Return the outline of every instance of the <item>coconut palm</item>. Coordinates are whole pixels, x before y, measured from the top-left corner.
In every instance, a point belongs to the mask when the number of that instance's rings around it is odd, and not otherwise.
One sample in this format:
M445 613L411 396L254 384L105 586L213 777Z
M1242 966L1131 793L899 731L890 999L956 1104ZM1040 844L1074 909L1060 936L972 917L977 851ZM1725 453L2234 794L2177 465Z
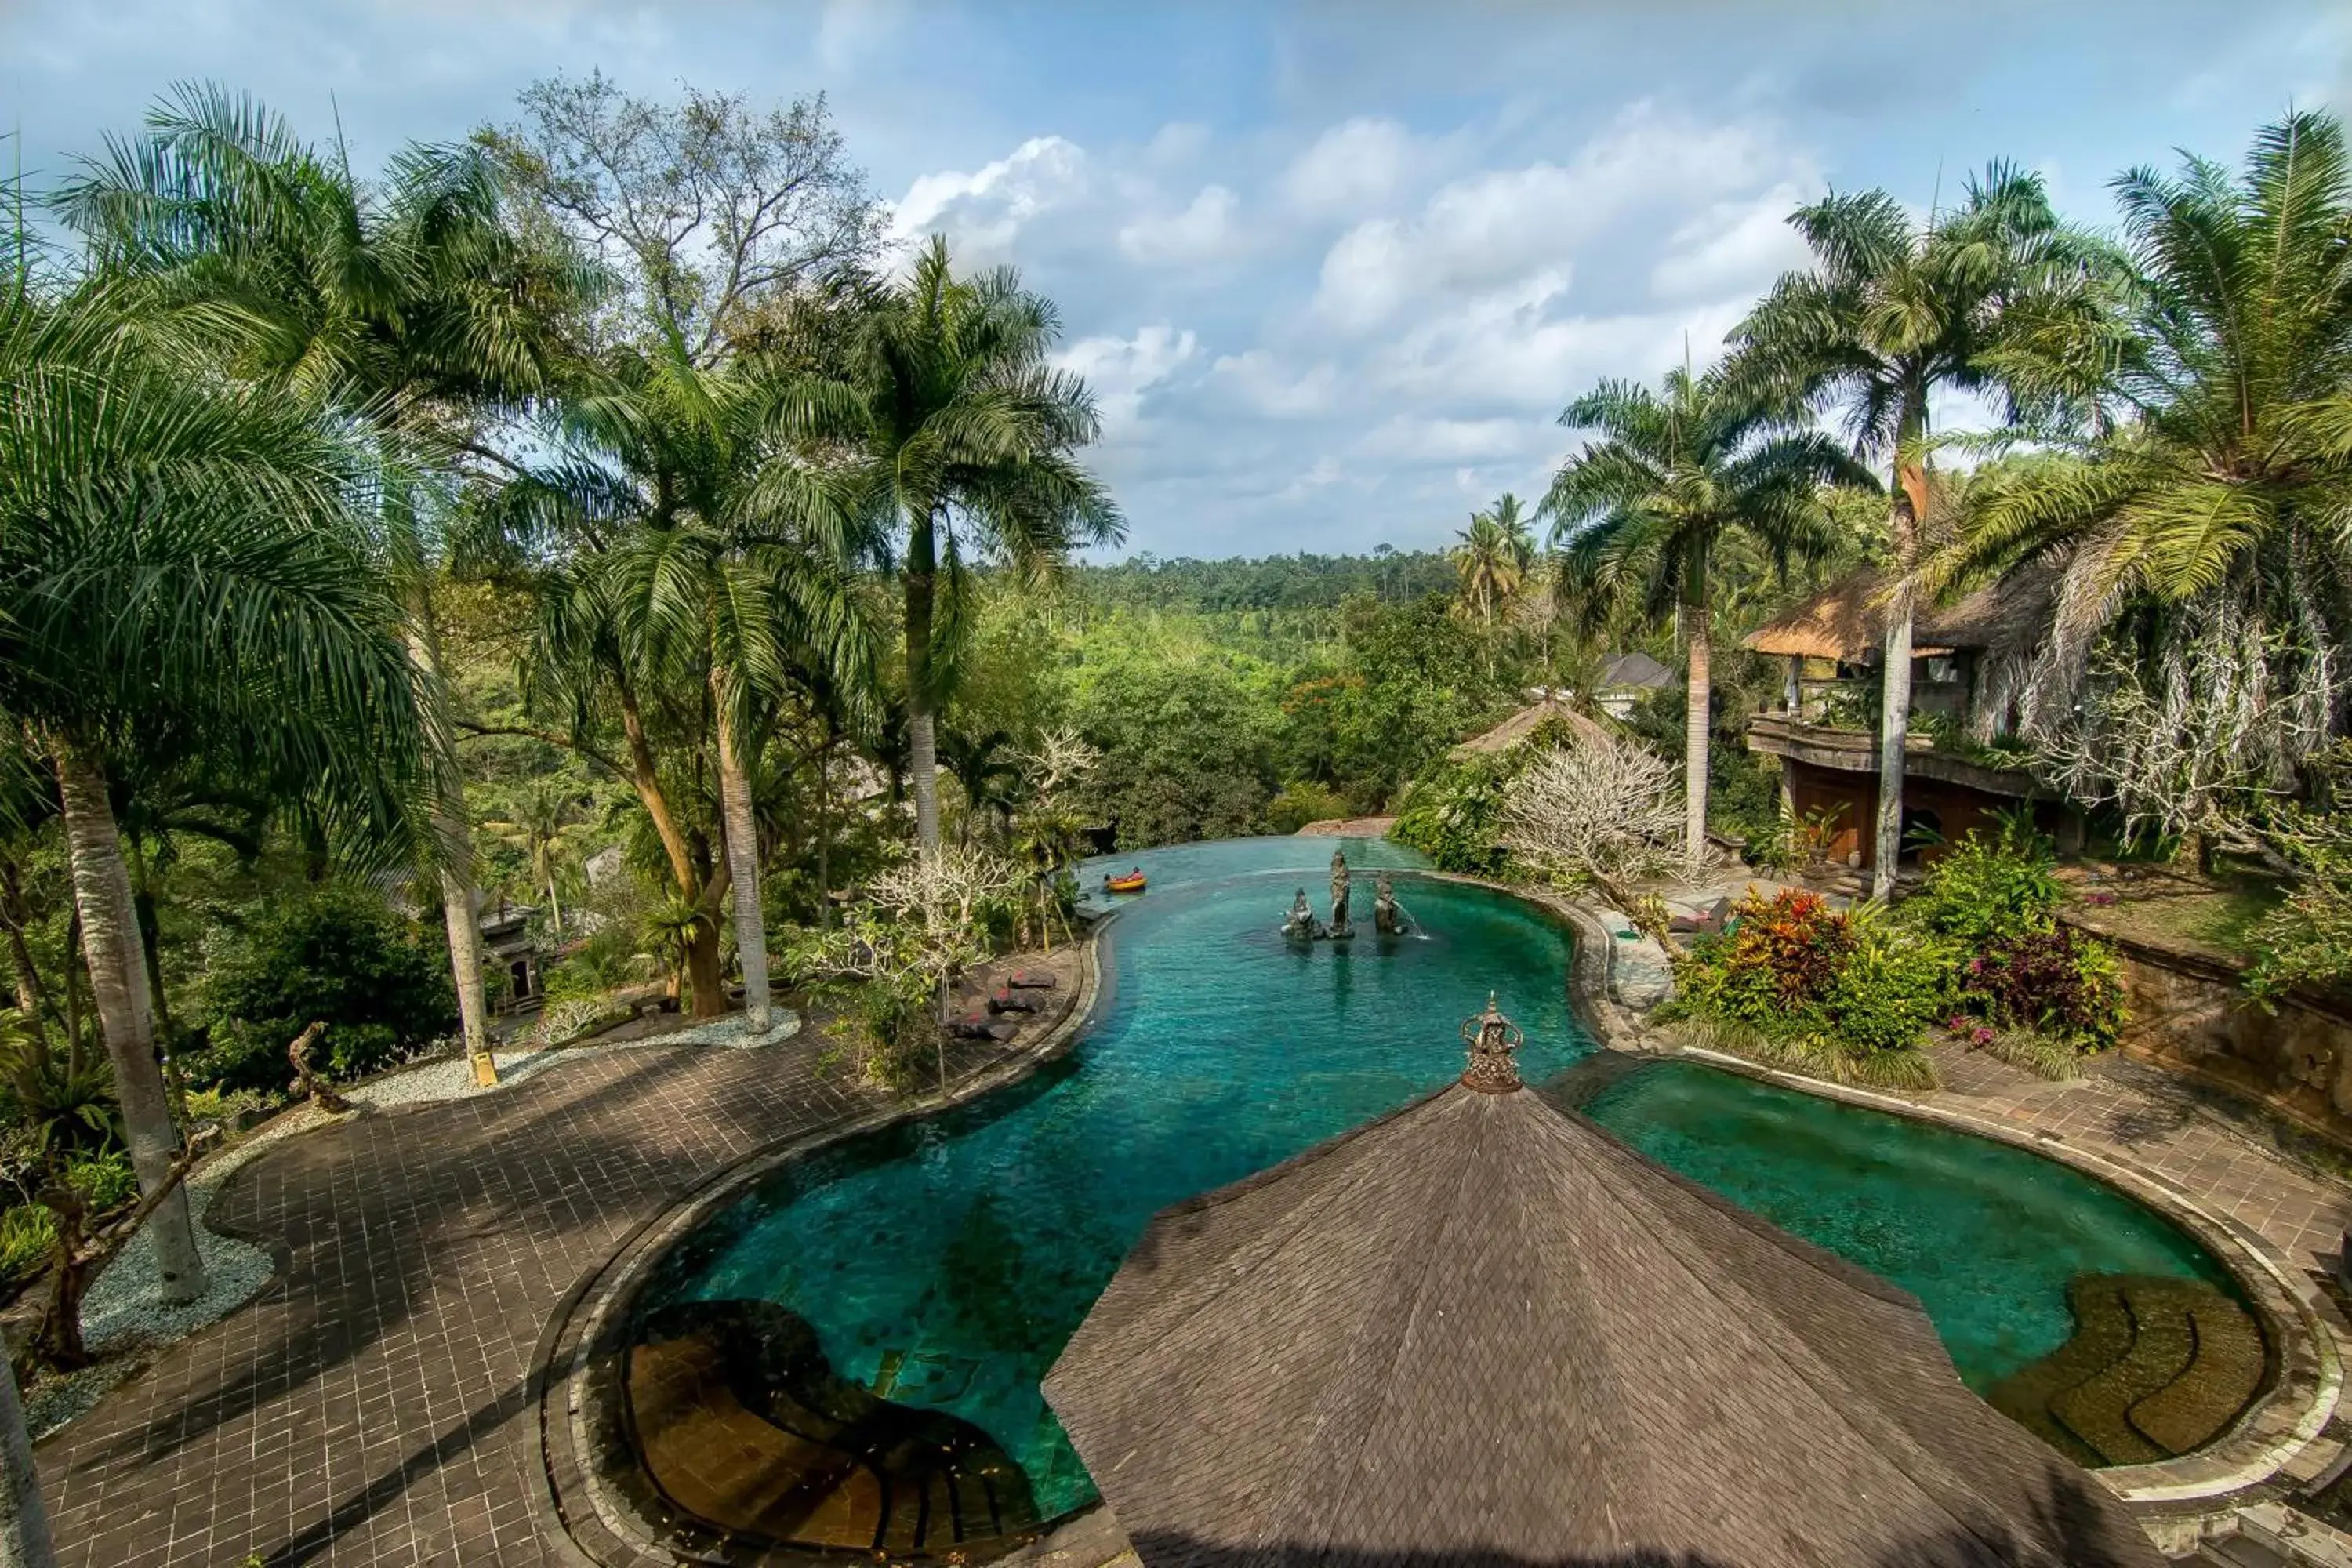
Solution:
M109 787L109 759L159 724L205 736L218 755L239 757L268 777L310 779L326 819L403 829L425 754L414 681L398 637L398 607L381 588L347 498L355 463L310 408L284 396L255 396L141 347L124 326L121 291L96 284L61 300L20 288L0 298L0 706L45 752L56 773L82 942L135 1171L151 1197L173 1180L178 1142L162 1075L131 885ZM201 1294L205 1281L184 1194L173 1194L152 1215L165 1298L184 1301Z
M1031 579L1055 572L1075 548L1118 542L1124 531L1109 495L1074 457L1098 437L1098 418L1084 383L1047 360L1059 326L1051 303L1022 289L1010 268L960 279L953 275L945 239L935 236L903 280L854 289L849 307L828 317L837 371L802 377L775 405L775 430L828 466L849 509L897 576L902 597L909 760L921 852L933 856L940 847L937 717L956 689L959 657L971 605L968 571L977 557L999 560Z
M393 575L407 615L406 637L426 698L443 691L431 587L436 555L432 481L466 450L496 458L475 437L478 424L546 390L559 321L597 291L598 279L557 250L524 239L506 219L498 166L478 148L412 145L392 159L382 189L363 185L341 159L322 156L251 98L192 85L152 108L141 136L118 142L64 187L58 206L109 268L146 280L158 305L215 345L239 377L330 402L368 433L380 473L375 558ZM480 1078L491 1079L468 817L441 704L424 714L438 747L439 795L426 852L439 880L465 1042Z
M2158 750L2200 756L2200 775L2291 788L2295 765L2342 732L2344 628L2352 623L2352 162L2336 120L2306 112L2261 132L2240 175L2191 157L2175 178L2140 168L2116 180L2127 260L2119 279L2085 278L2082 290L2021 315L1999 363L2024 392L2070 408L2086 400L2100 415L2074 429L2034 428L2043 453L1973 494L1965 537L1930 564L1931 582L2042 558L2064 563L2044 720L2076 728L2085 655L2095 637L2112 627L2118 641L2104 674L2124 689L2197 690L2216 726L2173 712ZM2162 790L2135 784L2126 737L2078 742L2093 787L2180 832L2198 810L2177 773Z
M1719 375L1695 376L1687 367L1667 373L1661 391L1612 380L1567 406L1559 423L1599 437L1562 465L1543 503L1569 577L1602 603L1632 601L1653 617L1678 605L1687 642L1685 751L1686 858L1695 865L1704 857L1708 784L1712 593L1710 576L1721 547L1742 535L1783 568L1790 557L1820 558L1834 545L1821 497L1822 486L1843 483L1875 487L1874 478L1824 433L1780 431L1772 418L1731 395Z
M481 826L524 854L534 883L547 891L553 933L560 942L564 932L559 882L565 854L588 827L575 816L579 803L579 792L542 779L522 795L514 818L484 820Z
M1927 513L1931 402L1939 392L1976 390L1998 384L1991 355L2005 307L2081 265L2082 247L2056 222L2039 178L1997 163L1971 184L1958 209L1917 222L1885 191L1835 195L1797 209L1790 220L1814 252L1811 269L1786 273L1730 336L1735 351L1725 379L1736 397L1769 407L1809 406L1838 413L1856 457L1883 461L1892 479L1890 526L1898 575L1885 617L1878 819L1875 826L1874 895L1890 893L1901 846L1904 755L1910 702L1914 571L1919 563L1918 522Z
M1507 492L1491 510L1473 513L1469 525L1455 535L1458 542L1447 552L1460 579L1463 608L1488 628L1518 595L1533 563L1534 543L1517 496Z

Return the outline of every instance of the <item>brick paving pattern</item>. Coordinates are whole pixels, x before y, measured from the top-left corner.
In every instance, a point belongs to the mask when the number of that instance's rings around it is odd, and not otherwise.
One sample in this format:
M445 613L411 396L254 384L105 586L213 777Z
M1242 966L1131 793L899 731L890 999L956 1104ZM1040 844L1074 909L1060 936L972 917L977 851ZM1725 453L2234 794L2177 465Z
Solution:
M235 1568L254 1554L271 1568L308 1564L579 1564L569 1542L543 1536L531 1500L543 1483L527 1376L543 1325L572 1283L688 1186L761 1147L872 1108L874 1098L815 1069L825 1041L814 1028L767 1050L634 1049L597 1053L496 1097L393 1110L290 1140L240 1171L214 1202L212 1223L282 1250L282 1273L256 1304L171 1350L39 1452L64 1563L70 1568ZM2057 1133L2081 1147L2122 1153L2258 1229L2307 1267L2331 1260L2352 1196L2216 1125L2155 1070L2116 1062L2070 1084L2045 1084L1981 1057L1946 1053L1947 1104Z
M2308 1171L2252 1141L2209 1108L2212 1098L2155 1067L2120 1057L2098 1059L2082 1078L2049 1082L1984 1056L1942 1043L1933 1049L1947 1087L1942 1092L1906 1097L2057 1135L2070 1146L2123 1160L2156 1173L2210 1209L2255 1229L2305 1269L2333 1271L2344 1230L2352 1223L2352 1188Z
M174 1347L38 1451L62 1563L68 1568L235 1568L257 1553L265 1564L577 1564L571 1543L543 1539L529 1500L544 1486L527 1378L542 1328L564 1293L639 1224L701 1178L775 1142L873 1109L877 1098L816 1066L828 1043L812 1027L763 1050L632 1048L593 1053L508 1091L477 1100L401 1108L288 1140L239 1171L214 1200L210 1223L281 1251L282 1272L254 1305Z

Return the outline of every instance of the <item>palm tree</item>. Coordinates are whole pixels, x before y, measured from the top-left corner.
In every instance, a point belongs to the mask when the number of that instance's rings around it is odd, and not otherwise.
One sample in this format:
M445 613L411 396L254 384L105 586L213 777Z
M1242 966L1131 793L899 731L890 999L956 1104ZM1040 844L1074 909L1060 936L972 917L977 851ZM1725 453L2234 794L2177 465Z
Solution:
M499 510L509 521L560 541L569 558L560 570L542 574L544 615L536 658L550 689L570 696L575 720L568 744L603 761L581 732L601 700L618 704L630 760L618 773L637 793L660 837L677 899L703 910L703 927L687 949L698 1016L723 1011L718 950L720 911L730 899L751 1024L765 1028L770 1006L758 833L748 772L798 667L820 667L835 689L856 694L871 688L869 636L849 574L855 551L844 510L824 479L779 449L770 433L776 388L752 370L698 368L672 336L649 352L624 348L608 356L604 376L575 392L563 409L560 458L508 484ZM643 721L646 693L706 687L719 788L722 862L711 868L677 817Z
M775 404L775 429L828 468L841 495L898 580L902 595L908 741L919 846L928 858L940 848L937 716L955 692L960 651L971 611L968 569L974 556L999 559L1032 579L1056 572L1074 548L1118 542L1124 531L1113 501L1074 456L1098 437L1098 419L1085 384L1047 361L1059 324L1050 302L1022 289L1010 268L956 279L944 238L934 237L903 282L863 287L824 328L836 334L837 371L801 377Z
M1687 367L1668 372L1661 392L1612 380L1567 406L1559 423L1601 436L1560 468L1543 503L1570 579L1602 601L1633 599L1654 617L1678 605L1687 638L1685 743L1686 857L1696 866L1704 856L1709 767L1712 571L1721 546L1742 533L1783 568L1791 554L1817 559L1832 546L1819 491L1829 483L1875 485L1875 480L1824 433L1780 433L1772 417L1730 395L1720 375L1694 376Z
M431 590L434 542L421 483L467 450L496 459L475 437L477 423L547 389L558 321L596 293L598 279L557 250L524 239L506 219L498 166L475 147L410 146L393 159L383 192L364 188L342 160L327 161L254 100L207 87L185 87L150 111L142 136L110 147L62 191L58 206L108 267L152 281L158 303L215 343L240 377L330 401L371 433L382 476L375 554L397 584L428 730L436 742L438 791L426 854L439 882L465 1042L479 1081L492 1081L468 819L445 703Z
M2055 635L2048 651L2051 727L2079 729L2086 648L2109 627L2120 640L2102 676L2128 689L2194 689L2229 718L2190 736L2174 711L2163 750L2196 754L2200 776L2291 788L2295 766L2342 731L2343 628L2352 624L2352 552L2344 526L2352 497L2352 164L2338 121L2306 112L2261 132L2240 176L2192 157L2174 179L2140 168L2116 180L2126 253L2118 275L2086 275L2080 289L2022 311L1997 363L2027 397L2067 410L2091 410L2072 428L2035 427L2042 454L1972 491L1965 536L1929 564L1931 584L2040 559L2064 563ZM2094 787L2174 832L2189 829L2200 808L2179 778L2133 780L2128 742L2093 735L2075 747Z
M205 736L217 755L242 758L268 776L309 778L328 821L401 832L425 759L414 680L398 637L398 607L379 587L346 498L357 468L311 409L284 396L254 396L142 346L125 327L120 289L93 284L62 300L21 287L0 298L0 708L37 742L56 773L87 964L141 1189L152 1198L175 1182L178 1142L161 1069L135 902L109 786L109 758L159 723ZM166 1300L201 1296L205 1281L184 1193L173 1192L152 1216Z
M564 932L558 877L565 853L585 826L574 817L579 793L542 779L522 795L517 816L512 819L485 820L482 826L525 855L534 882L548 894L553 933L560 942Z
M1463 607L1488 628L1519 592L1533 563L1533 542L1515 495L1507 492L1491 510L1473 513L1469 525L1456 534L1458 542L1447 552L1460 578Z
M1725 378L1735 397L1768 407L1839 408L1854 455L1888 464L1896 582L1886 613L1874 897L1890 894L1901 846L1904 757L1910 702L1914 573L1919 563L1918 522L1927 514L1930 406L1938 391L1985 389L1998 381L1990 360L2004 307L2080 262L2081 248L2057 224L2039 178L1997 163L1970 186L1959 209L1916 224L1895 199L1883 191L1832 195L1796 210L1790 220L1815 253L1811 269L1785 274L1731 336L1735 351Z

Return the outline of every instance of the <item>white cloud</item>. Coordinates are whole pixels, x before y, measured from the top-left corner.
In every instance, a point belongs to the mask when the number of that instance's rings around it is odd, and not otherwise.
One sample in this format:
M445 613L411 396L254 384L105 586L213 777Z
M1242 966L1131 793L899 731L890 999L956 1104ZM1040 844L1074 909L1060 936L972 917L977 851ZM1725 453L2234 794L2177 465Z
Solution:
M1130 338L1105 335L1084 338L1072 343L1055 358L1059 366L1083 377L1093 391L1108 434L1115 438L1131 429L1140 419L1145 392L1165 381L1196 354L1196 333L1162 322L1143 326Z
M1213 184L1203 187L1185 208L1171 215L1141 216L1121 226L1117 237L1119 249L1129 259L1140 265L1159 267L1190 267L1222 258L1241 237L1234 218L1239 200L1229 187Z
M1389 198L1402 187L1423 158L1423 149L1412 133L1397 121L1383 118L1358 117L1328 129L1287 168L1280 182L1281 195L1295 207L1309 215L1358 213Z
M1213 367L1223 386L1244 406L1260 415L1284 419L1306 417L1323 413L1332 406L1340 381L1336 368L1328 363L1293 370L1270 350L1256 347L1242 353L1222 356Z
M1022 228L1044 214L1076 199L1086 185L1089 163L1083 148L1057 135L1029 138L1010 154L970 174L951 171L918 176L893 209L893 233L903 241L938 231L948 232L961 257L997 258L1010 252Z
M1320 318L1342 332L1365 333L1382 328L1410 300L1479 288L1514 287L1538 270L1566 272L1570 260L1604 234L1618 235L1643 219L1674 221L1694 206L1747 192L1790 172L1794 160L1760 126L1700 123L1636 103L1565 163L1541 163L1469 174L1442 186L1412 219L1370 219L1339 237L1325 257L1314 308Z
M1670 243L1675 247L1657 263L1651 275L1652 292L1660 299L1674 300L1739 292L1760 293L1781 271L1806 264L1806 244L1786 219L1803 198L1797 187L1785 184L1749 202L1714 204L1678 230Z

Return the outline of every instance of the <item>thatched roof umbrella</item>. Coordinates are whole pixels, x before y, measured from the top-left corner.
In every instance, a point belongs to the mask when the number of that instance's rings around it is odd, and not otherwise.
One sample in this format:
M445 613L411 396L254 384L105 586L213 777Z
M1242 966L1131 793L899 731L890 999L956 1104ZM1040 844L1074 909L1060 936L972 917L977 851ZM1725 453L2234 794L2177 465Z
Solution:
M1944 1564L2158 1568L2164 1559L2105 1489L1966 1391L1916 1300L1688 1183L1520 1088L1509 1054L1514 1032L1491 1005L1475 1026L1471 1067L1458 1085L1251 1179L1168 1210L1155 1220L1045 1380L1045 1393L1147 1568L1200 1565L1644 1564L1733 1568L1938 1568Z

